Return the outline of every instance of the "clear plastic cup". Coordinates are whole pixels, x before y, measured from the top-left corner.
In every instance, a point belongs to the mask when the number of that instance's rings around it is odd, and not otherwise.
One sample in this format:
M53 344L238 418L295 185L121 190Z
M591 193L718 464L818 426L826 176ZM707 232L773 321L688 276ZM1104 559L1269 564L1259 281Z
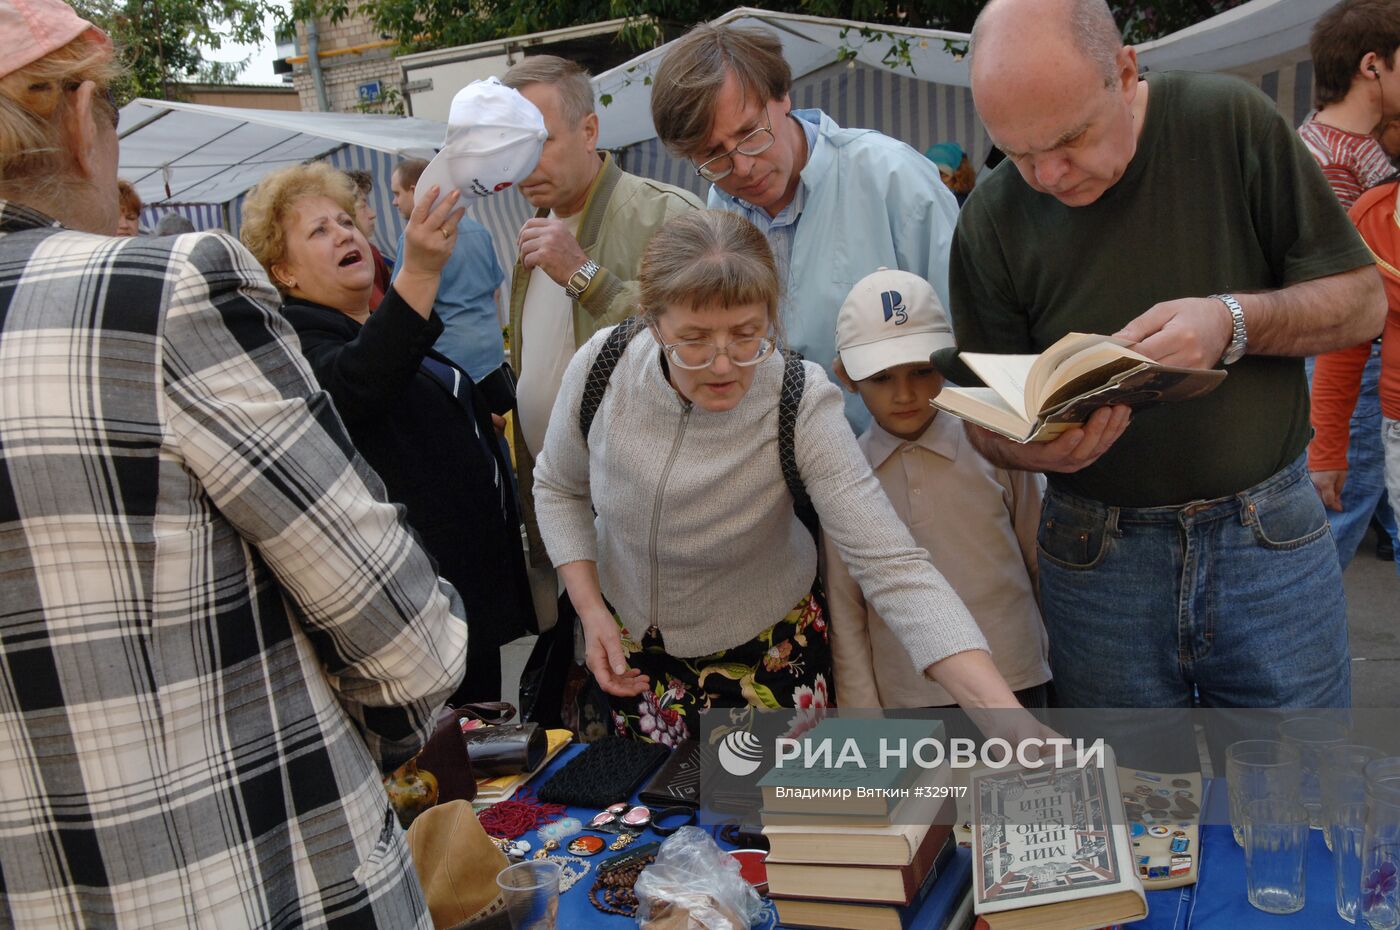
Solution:
M510 866L500 872L496 879L504 900L512 930L555 930L560 890L561 868L558 863L545 859L530 859Z

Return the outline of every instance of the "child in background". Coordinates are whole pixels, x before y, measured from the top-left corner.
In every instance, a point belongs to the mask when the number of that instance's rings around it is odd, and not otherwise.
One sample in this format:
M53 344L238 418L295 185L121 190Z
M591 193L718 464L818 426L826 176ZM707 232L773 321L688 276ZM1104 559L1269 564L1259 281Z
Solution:
M946 313L932 287L916 274L881 269L858 282L844 301L837 320L835 373L848 390L858 392L875 420L858 442L900 518L967 606L987 638L995 664L1025 708L1046 707L1047 638L1035 595L1035 543L1042 496L1042 479L1038 474L995 468L971 446L958 419L939 415L929 401L941 391L944 379L928 358L932 352L954 344ZM894 634L866 602L859 587L828 540L825 560L835 680L843 708L912 708L952 706L953 701L943 688L918 673Z

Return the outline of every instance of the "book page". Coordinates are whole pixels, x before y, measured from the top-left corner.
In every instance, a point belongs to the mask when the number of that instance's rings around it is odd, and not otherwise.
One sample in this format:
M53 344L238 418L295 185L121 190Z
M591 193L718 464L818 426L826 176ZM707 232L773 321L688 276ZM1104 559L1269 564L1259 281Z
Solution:
M1028 422L1034 419L1029 407L1026 390L1028 376L1039 357L1034 355L1022 355L962 352L959 356L984 382L987 386L1003 399L1011 410L1017 412L1023 420Z
M1108 341L1087 347L1063 360L1040 387L1035 399L1036 414L1042 414L1049 407L1079 392L1063 390L1066 386L1077 382L1086 383L1095 380L1095 374L1101 370L1105 372L1105 381L1114 375L1144 365L1155 365L1152 360L1130 349Z
M1089 334L1077 332L1072 332L1065 335L1039 354L1037 361L1027 379L1027 395L1028 419L1033 419L1028 413L1039 405L1034 400L1043 397L1043 385L1063 361L1084 348L1106 341L1113 341L1112 337L1099 334Z
M963 388L947 386L931 401L932 405L953 415L1019 441L1024 439L1032 431L1032 424L1013 408L995 391L990 388Z
M1028 412L1039 413L1044 400L1053 389L1049 383L1055 379L1055 373L1068 359L1085 350L1100 345L1127 346L1127 341L1102 334L1091 334L1072 332L1061 338L1040 354L1039 359L1028 380L1027 397Z

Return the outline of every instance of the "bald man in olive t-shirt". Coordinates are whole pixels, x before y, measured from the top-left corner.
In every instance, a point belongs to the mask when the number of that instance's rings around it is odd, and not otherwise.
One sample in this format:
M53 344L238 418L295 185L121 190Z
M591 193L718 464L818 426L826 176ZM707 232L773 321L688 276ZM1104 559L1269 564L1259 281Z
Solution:
M1345 706L1351 702L1345 608L1334 546L1302 458L1310 432L1302 356L1368 338L1379 328L1384 306L1371 261L1309 155L1266 97L1234 78L1180 73L1139 76L1134 50L1123 46L1103 0L995 0L981 15L973 35L972 88L984 126L1009 158L968 198L955 235L949 279L958 350L1035 354L1071 331L1119 334L1144 354L1169 364L1208 368L1224 364L1229 376L1207 397L1139 412L1111 406L1052 442L1021 445L969 426L972 443L996 464L1046 472L1050 481L1039 534L1041 596L1058 699L1063 706L1182 707L1198 698L1206 706ZM1097 18L1098 32L1072 34L1067 24L1076 8ZM953 382L968 383L968 371L940 356ZM1000 67L1014 52L1018 68Z

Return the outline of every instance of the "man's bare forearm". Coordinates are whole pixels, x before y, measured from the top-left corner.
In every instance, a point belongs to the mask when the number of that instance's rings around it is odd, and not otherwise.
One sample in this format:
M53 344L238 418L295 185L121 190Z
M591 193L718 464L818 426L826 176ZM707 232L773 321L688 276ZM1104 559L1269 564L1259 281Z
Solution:
M1350 271L1296 284L1271 292L1235 295L1245 313L1249 354L1285 356L1308 356L1347 347L1372 339L1381 332L1386 314L1386 303L1381 279L1374 265L1367 265Z

